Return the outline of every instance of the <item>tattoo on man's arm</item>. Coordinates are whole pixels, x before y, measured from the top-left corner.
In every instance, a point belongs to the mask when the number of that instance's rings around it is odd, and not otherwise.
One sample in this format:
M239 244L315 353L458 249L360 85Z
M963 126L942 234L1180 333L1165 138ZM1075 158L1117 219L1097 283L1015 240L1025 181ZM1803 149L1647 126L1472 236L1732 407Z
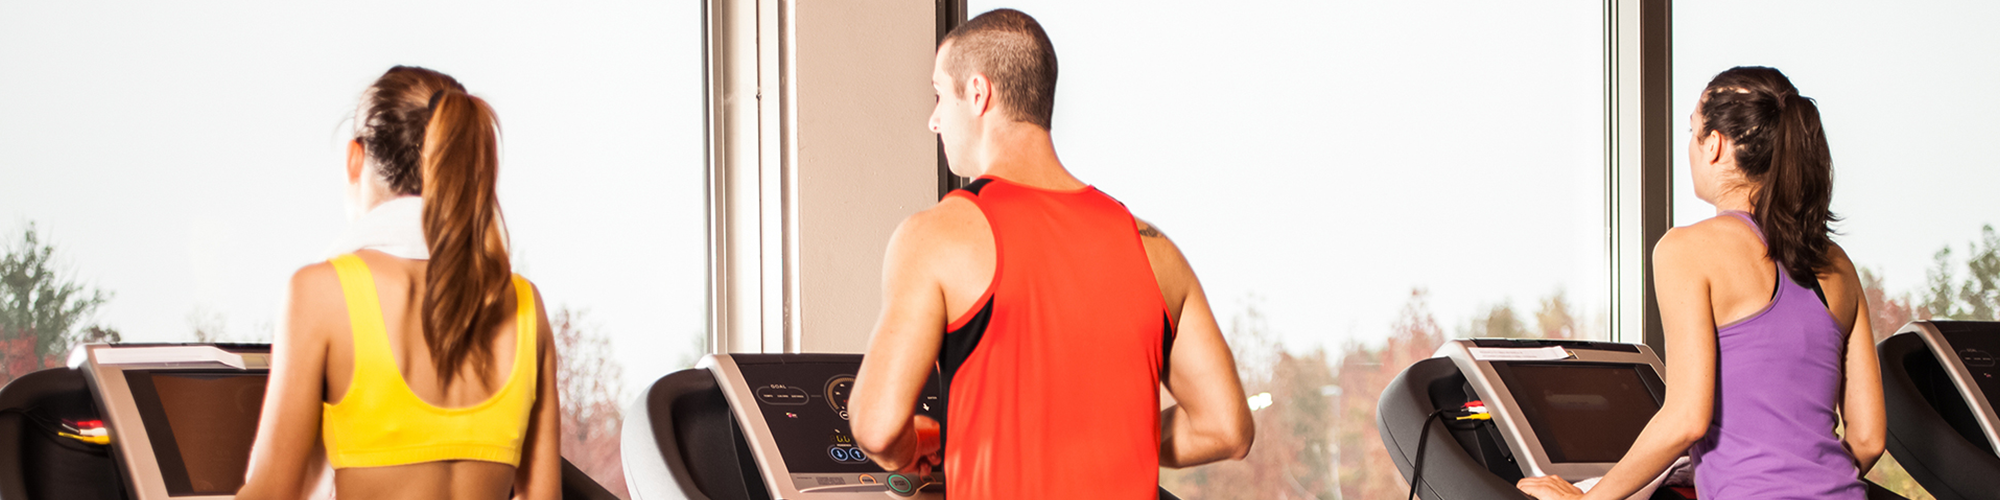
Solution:
M1149 223L1142 223L1143 227L1138 230L1138 234L1144 237L1156 238L1160 238L1164 236L1162 232L1155 226Z

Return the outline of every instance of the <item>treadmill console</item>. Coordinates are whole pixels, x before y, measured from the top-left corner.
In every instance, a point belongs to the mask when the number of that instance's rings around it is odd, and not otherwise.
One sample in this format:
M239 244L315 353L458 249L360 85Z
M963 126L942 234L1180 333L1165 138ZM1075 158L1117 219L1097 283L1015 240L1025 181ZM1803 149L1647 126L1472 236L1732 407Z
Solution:
M1602 476L1625 454L1664 401L1663 365L1647 346L1586 341L1523 339L1460 339L1443 344L1436 356L1450 358L1491 414L1491 419L1526 477L1557 475L1574 480Z
M268 374L269 345L109 345L97 344L80 347L75 359L92 389L112 439L111 446L129 490L136 500L175 499L229 499L242 487L258 423Z
M849 426L848 401L862 357L858 355L778 355L736 354L705 356L699 366L711 370L729 403L774 498L885 498L883 494L891 486L911 487L906 479L896 479L872 462L854 442ZM934 376L925 386L915 411L943 422L944 405Z

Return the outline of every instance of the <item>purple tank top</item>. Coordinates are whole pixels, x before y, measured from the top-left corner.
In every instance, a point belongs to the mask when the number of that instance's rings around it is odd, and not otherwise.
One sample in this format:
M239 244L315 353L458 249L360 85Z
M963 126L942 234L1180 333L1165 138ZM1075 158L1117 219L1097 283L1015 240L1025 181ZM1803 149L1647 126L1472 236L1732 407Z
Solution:
M1851 458L1835 433L1843 372L1843 345L1846 337L1815 293L1793 281L1783 265L1777 265L1777 286L1770 304L1760 312L1718 328L1718 372L1713 416L1705 437L1691 448L1698 496L1704 500L1759 499L1864 499L1866 491ZM1729 212L1757 229L1756 223L1745 213Z

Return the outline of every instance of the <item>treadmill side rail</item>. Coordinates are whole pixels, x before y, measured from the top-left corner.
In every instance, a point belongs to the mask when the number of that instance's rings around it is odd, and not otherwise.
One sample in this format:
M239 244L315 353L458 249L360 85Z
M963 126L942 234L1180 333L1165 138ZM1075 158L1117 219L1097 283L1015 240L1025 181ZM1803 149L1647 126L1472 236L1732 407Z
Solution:
M688 392L714 389L713 380L705 370L676 372L663 377L651 387L626 411L621 438L622 463L633 500L711 500L701 492L680 452L684 445L675 434L670 414L675 397ZM662 419L655 411L669 414Z
M1930 373L1927 378L1937 376L1929 370L1944 368L1913 366L1937 362L1949 366L1951 362L1939 359L1935 345L1915 333L1934 326L1912 323L1897 334L1883 340L1877 347L1883 380L1883 391L1888 420L1886 448L1924 490L1939 500L1991 499L2000 488L2000 457L1964 429L1954 425L1952 419L1962 423L1971 408L1963 397L1964 387L1957 385L1958 395L1938 390L1937 380L1919 381L1913 375L1913 368ZM1944 392L1927 397L1920 383L1928 383L1930 391ZM1950 420L1944 414L1945 410L1958 414Z
M1983 434L1989 449L2000 451L2000 416L1965 365L1957 359L1957 351L1935 321L1914 321L1904 326L1897 334L1912 334L1924 341L1966 401ZM2000 335L2000 328L1996 328L1995 335Z
M1433 423L1424 426L1427 416L1437 408L1431 395L1434 387L1456 387L1464 383L1464 378L1450 358L1436 357L1416 362L1391 381L1380 397L1377 408L1377 427L1393 463L1406 479L1412 475L1417 444L1422 435L1429 434L1423 458L1423 477L1417 487L1419 497L1433 500L1508 499L1528 499L1513 484L1490 472L1461 449L1444 425Z

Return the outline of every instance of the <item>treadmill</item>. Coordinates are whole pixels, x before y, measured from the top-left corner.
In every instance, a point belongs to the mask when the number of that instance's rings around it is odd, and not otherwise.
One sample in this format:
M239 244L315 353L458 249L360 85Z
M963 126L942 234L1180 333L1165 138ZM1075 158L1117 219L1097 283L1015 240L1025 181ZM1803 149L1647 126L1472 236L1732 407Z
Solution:
M1464 339L1445 342L1432 358L1413 364L1388 385L1377 407L1378 430L1392 459L1407 480L1415 473L1420 438L1426 441L1417 495L1432 500L1503 498L1528 498L1513 486L1520 478L1556 474L1573 481L1600 477L1622 457L1664 401L1663 364L1646 345L1585 341L1526 339ZM1664 474L1631 498L1686 498L1679 490L1659 488L1669 474ZM1469 404L1485 409L1491 420L1456 419ZM1430 415L1443 410L1443 423L1430 422Z
M627 412L620 444L633 500L747 500L890 499L892 490L900 488L917 498L942 498L942 486L919 487L927 479L934 483L948 480L941 474L930 478L910 478L882 471L854 444L847 422L846 401L863 356L854 354L726 354L705 356L695 368L672 373L655 381ZM934 374L922 391L915 411L945 423L945 397ZM1178 500L1162 488L1159 498Z
M1514 487L1524 477L1554 474L1575 482L1602 476L1623 456L1664 402L1663 364L1648 346L1594 341L1533 339L1461 339L1446 342L1432 358L1416 362L1390 382L1376 407L1378 430L1392 460L1407 480L1415 473L1420 438L1428 442L1421 459L1422 475L1416 486L1418 495L1429 500L1529 498ZM1691 469L1676 464L1632 496L1632 500L1675 500L1696 498ZM1470 402L1485 407L1491 420L1454 418ZM1865 480L1870 500L1895 500L1903 498ZM1427 416L1444 409L1443 423L1428 422Z
M2000 498L2000 416L1996 416L1994 403L2000 399L2000 369L1995 356L2000 353L2000 322L1972 321L1913 321L1878 344L1888 421L1887 448L1925 490L1940 500Z
M855 444L848 426L846 406L862 356L841 354L726 354L704 356L695 368L670 374L657 381L627 413L620 447L634 500L888 499L890 474L874 464ZM924 388L918 412L943 421L944 409L934 376ZM897 485L909 492L919 482L904 477ZM942 497L936 486L927 496Z
M73 350L68 367L45 369L18 378L0 389L0 500L82 499L182 500L231 498L242 485L261 410L269 364L269 344L89 344ZM616 497L564 460L562 490L564 499L609 500ZM108 438L108 443L87 440L94 435Z

